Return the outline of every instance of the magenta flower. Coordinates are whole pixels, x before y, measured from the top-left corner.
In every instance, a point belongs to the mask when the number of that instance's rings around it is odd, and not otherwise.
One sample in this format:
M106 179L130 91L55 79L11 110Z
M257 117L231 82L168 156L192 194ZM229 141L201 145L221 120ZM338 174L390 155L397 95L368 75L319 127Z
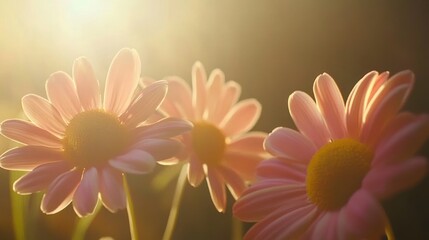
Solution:
M184 80L178 77L167 77L169 91L160 109L165 115L192 121L194 127L192 131L183 135L183 142L186 150L180 154L179 160L188 162L188 180L191 185L196 187L206 178L213 203L219 212L225 211L226 201L225 184L236 199L242 193L246 186L246 182L254 179L256 166L264 157L266 153L263 149L263 141L267 134L260 132L247 132L254 126L260 115L261 111L260 103L254 99L248 99L237 102L241 92L240 85L233 81L225 82L225 77L223 71L217 69L212 72L207 80L205 69L201 63L196 62L192 70L192 82L193 92ZM150 83L153 80L147 79Z
M151 124L144 124L145 120L156 111L165 96L167 89L167 81L155 82L135 95L140 75L140 60L136 50L122 49L113 59L107 77L103 102L100 97L98 82L90 64L86 58L78 58L73 64L73 78L63 72L57 72L51 75L46 83L47 99L31 94L24 96L22 102L24 112L30 121L14 119L4 121L1 125L1 133L11 139L24 144L24 146L11 149L0 156L0 165L4 169L30 171L14 183L14 190L22 195L45 190L40 209L47 214L58 213L72 201L75 212L80 216L92 214L99 198L105 207L112 212L126 207L126 198L123 185L123 173L143 174L152 171L158 160L169 158L178 152L183 145L171 138L191 129L191 124L184 121L170 118Z
M308 95L299 91L293 93L289 98L289 111L300 132L287 128L277 128L265 139L264 148L276 157L261 163L257 170L259 179L254 185L247 189L234 205L233 209L235 216L245 221L258 222L245 234L245 239L370 239L381 236L387 223L387 218L380 202L396 193L412 186L424 177L427 171L427 160L423 157L413 155L429 136L429 116L398 112L406 100L413 86L414 76L410 71L404 71L388 79L388 73L370 72L359 81L352 91L345 104L338 88L333 79L327 74L322 74L315 80L314 91L316 102Z

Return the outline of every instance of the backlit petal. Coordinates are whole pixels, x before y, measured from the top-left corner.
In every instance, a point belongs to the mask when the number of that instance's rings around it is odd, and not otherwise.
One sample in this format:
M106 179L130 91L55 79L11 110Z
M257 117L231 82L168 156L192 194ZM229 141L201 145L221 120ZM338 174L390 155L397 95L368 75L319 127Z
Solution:
M154 114L154 113L161 103L165 96L167 91L167 82L163 80L161 81L157 81L143 89L136 99L121 117L122 120L129 126L136 126L147 119L150 115Z
M379 144L374 157L373 164L374 165L393 163L404 160L410 157L422 146L429 136L429 115L423 115L416 118L416 120L401 128L396 130L397 132Z
M134 148L142 150L149 153L149 154L153 156L156 161L163 160L170 158L178 154L183 147L182 143L178 141L170 139L152 139L144 138L136 143L133 147Z
M218 106L214 112L211 117L211 121L216 124L220 124L225 117L226 115L229 111L237 102L241 93L241 86L236 82L232 81L228 81L224 86L221 96L216 98L217 101L219 101Z
M146 152L138 149L134 149L127 153L109 161L109 164L113 167L121 171L129 173L138 174L149 173L155 168L156 162L153 156Z
M187 175L189 183L194 187L195 187L199 186L204 179L205 175L202 164L201 164L199 160L196 159L196 156L192 155L191 156L188 165L187 171L188 173Z
M98 174L96 168L90 168L83 173L82 179L75 192L73 198L73 207L76 213L81 217L86 216L93 213L95 208L98 201L98 192L99 194L98 185Z
M5 169L12 170L24 170L26 171L31 170L40 165L52 162L64 161L64 157L63 152L58 149L54 149L46 147L40 146L34 146L30 145L28 146L24 146L11 149L3 153L0 158L0 166Z
M245 221L259 221L279 209L287 206L289 211L301 206L307 205L306 200L307 199L305 185L301 184L289 185L284 184L278 185L271 185L266 184L263 189L257 189L253 187L248 188L244 193L236 202L233 207L233 211L234 215Z
M77 93L81 103L83 109L87 110L94 109L98 109L101 105L101 97L99 88L99 84L96 77L92 67L88 60L84 57L80 57L75 60L73 66L73 78L75 82Z
M300 132L313 141L315 145L319 147L324 145L330 140L330 136L327 128L321 114L312 98L303 92L297 91L290 95L288 103L289 103L289 111L292 118Z
M251 239L300 239L305 230L310 226L313 221L317 216L317 209L312 205L307 205L293 209L289 209L287 205L280 209L270 216L257 223L248 231L244 237L244 240Z
M220 166L217 169L222 176L233 197L236 199L239 197L246 187L243 179L234 171L226 167Z
M251 152L254 154L264 154L266 153L263 147L263 143L267 135L266 133L260 132L250 132L248 133L243 135L239 137L234 139L231 143L228 144L228 151L233 152Z
M203 116L204 113L206 109L206 101L207 96L206 87L206 81L207 79L205 70L203 66L200 62L197 62L193 65L192 70L192 85L193 89L192 96L192 103L195 109L195 114L196 120L200 120Z
M217 109L222 107L220 104L219 97L223 95L223 86L225 81L225 77L224 73L220 70L216 69L211 72L209 79L207 83L207 115L206 120L207 118L210 122L212 120L216 113Z
M334 80L328 74L324 73L317 77L314 83L313 89L317 104L321 112L324 117L325 122L330 132L330 134L333 139L337 139L344 138L347 132L345 124L345 110L344 101L340 91Z
M368 104L368 108L365 110L364 115L365 125L363 126L361 139L366 142L370 140L373 131L376 130L382 129L388 121L392 119L394 115L398 112L405 102L411 90L414 83L414 75L409 71L405 71L395 75L390 79L376 92L374 96Z
M141 126L135 129L137 137L146 138L167 138L174 137L178 135L182 134L191 130L193 126L190 122L179 119L173 118L165 118L150 125Z
M54 214L64 209L72 200L73 194L81 179L82 171L75 169L77 170L72 170L64 173L56 178L50 185L47 191L42 198L41 209L44 213L49 214Z
M306 176L306 165L298 164L294 162L283 159L274 158L263 161L258 165L257 170L257 176L260 178L265 178L269 179L278 178L285 179L294 183L300 183L305 182Z
M126 110L130 103L135 90L138 84L141 70L141 62L138 53L133 49L121 49L113 59L108 72L106 81L104 97L104 108L119 115L123 113Z
M50 102L43 98L37 95L32 94L28 94L22 98L22 104L23 110L27 117L37 126L50 132L58 137L62 137L64 133L65 129L65 124L58 111Z
M256 168L259 163L263 160L263 157L255 154L243 152L236 152L227 150L224 155L224 159L222 163L223 164L235 170L244 180L249 181L253 181L256 176Z
M99 187L101 199L103 204L109 211L114 212L120 209L124 209L126 206L126 198L124 189L123 184L122 174L118 171L110 167L104 167L99 170L99 180L98 178L99 183Z
M7 120L1 123L1 133L7 137L12 139L18 142L29 145L45 146L47 147L58 148L62 147L62 143L60 139L49 132L34 125L33 123L21 120L15 119L10 119L12 120Z
M63 72L57 72L52 74L49 78L46 83L46 90L48 98L52 104L59 112L65 121L68 122L78 113L81 112L81 105L77 95L76 89L72 79L69 75Z
M219 212L223 212L225 211L226 203L226 194L224 180L217 170L209 167L207 169L207 176L206 178L211 198L216 208Z
M259 102L255 99L246 99L236 104L225 117L219 126L222 130L226 136L233 137L240 134L244 133L250 130L256 123L261 113L261 106Z
M168 114L168 116L187 119L194 119L194 110L192 104L192 95L191 90L188 84L182 79L178 77L168 77L164 79L168 80L168 92L164 100L161 108Z
M365 98L367 95L367 90L371 84L371 82L375 81L379 73L373 71L366 74L355 86L351 92L347 100L346 105L346 117L347 129L350 137L357 139L359 139L361 127L363 120L363 115L365 108Z
M304 163L308 163L316 151L316 147L308 138L296 131L291 129L287 128L278 127L271 132L266 139L264 143L264 146L267 151L273 155L297 161Z
M13 188L17 193L22 194L28 194L40 191L46 190L51 183L56 178L63 173L70 170L73 167L65 161L60 161L58 162L48 163L39 166L35 168L30 172L21 177L14 183Z

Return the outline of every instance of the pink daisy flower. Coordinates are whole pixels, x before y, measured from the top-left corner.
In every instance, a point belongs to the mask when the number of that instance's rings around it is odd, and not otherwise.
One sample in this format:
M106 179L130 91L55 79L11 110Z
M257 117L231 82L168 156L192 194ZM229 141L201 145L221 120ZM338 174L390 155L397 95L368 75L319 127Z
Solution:
M233 81L225 82L225 77L223 71L217 69L212 72L207 80L205 69L201 63L195 62L192 71L192 91L187 83L179 77L167 77L169 91L160 109L166 115L191 121L194 126L193 130L189 133L184 134L182 140L186 148L180 155L179 160L187 162L187 175L189 183L195 188L206 178L212 200L218 212L224 212L226 204L226 194L225 185L228 187L234 198L238 197L246 187L246 182L254 179L256 166L264 157L263 142L267 134L260 132L248 132L255 124L261 113L261 104L255 99L248 99L237 102L241 92L240 85ZM154 80L144 79L149 82Z
M178 141L170 139L191 129L191 124L182 120L174 119L164 119L152 124L142 124L149 116L155 112L165 96L167 89L167 81L155 82L134 96L138 84L141 69L139 56L135 50L123 49L113 58L107 77L103 102L101 99L97 80L90 64L86 58L78 58L73 64L73 78L63 72L57 72L51 75L46 83L46 88L48 99L32 94L23 97L22 104L24 112L30 121L14 119L4 121L1 125L1 134L25 145L11 149L0 156L0 167L10 170L31 171L13 183L14 190L22 195L45 190L40 209L49 215L63 210L72 200L75 212L81 217L92 213L99 199L106 208L113 212L126 207L126 198L123 185L123 173L143 174L152 171L158 160L169 158L178 152L182 146Z
M260 163L257 170L258 181L244 192L233 207L234 215L244 221L257 222L245 235L245 239L375 239L382 235L387 223L387 218L380 202L396 193L412 186L424 177L427 171L427 160L423 157L413 155L429 136L429 116L398 112L406 100L413 86L414 76L411 71L403 71L388 79L388 73L370 72L359 81L352 91L345 104L338 88L333 79L327 73L318 76L314 84L315 102L307 93L296 91L289 98L289 111L299 131L280 127L272 131L264 142L264 148L276 157Z

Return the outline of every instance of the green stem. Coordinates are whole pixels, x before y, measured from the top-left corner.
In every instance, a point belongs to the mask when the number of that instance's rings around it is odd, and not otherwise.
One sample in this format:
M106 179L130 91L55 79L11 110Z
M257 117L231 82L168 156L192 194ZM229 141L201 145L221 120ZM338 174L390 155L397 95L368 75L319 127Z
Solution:
M19 195L13 191L13 184L17 179L23 175L23 173L21 172L11 171L10 174L10 194L12 213L13 224L15 237L16 240L26 240L26 230L25 217L26 211L25 207L27 206L28 200L28 196L23 196Z
M180 171L181 167L182 164L176 164L174 165L168 166L161 169L154 177L151 183L151 185L156 191L160 191L166 188L177 176Z
M139 239L138 235L136 219L135 215L134 204L132 199L132 195L129 187L127 179L125 175L123 175L123 182L125 190L126 196L127 206L127 210L130 229L131 239L133 240L137 240Z
M234 217L232 217L232 234L231 239L236 240L240 240L242 239L243 231L243 225L241 221Z
M79 219L74 231L71 239L74 240L83 240L87 231L87 230L94 219L97 215L101 208L102 204L101 202L98 202L96 207L93 213L85 217Z
M385 233L388 240L395 240L395 237L393 233L393 229L392 228L389 220L388 219L386 220Z
M170 240L174 231L174 229L176 222L180 203L185 185L186 181L187 169L187 165L185 164L182 168L178 178L173 200L168 219L162 240Z

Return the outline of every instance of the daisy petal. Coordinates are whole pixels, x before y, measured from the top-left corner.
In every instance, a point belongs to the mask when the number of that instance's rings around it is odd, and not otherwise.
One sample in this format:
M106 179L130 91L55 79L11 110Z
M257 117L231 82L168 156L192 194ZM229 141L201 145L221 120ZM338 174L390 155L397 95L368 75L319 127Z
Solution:
M190 158L187 170L187 174L188 180L191 185L191 186L195 187L199 186L204 179L205 175L202 164L197 160L195 156L192 155Z
M141 71L141 62L138 53L133 49L121 49L113 59L108 72L106 81L104 99L104 108L119 115L123 113L129 105L135 90L138 84Z
M318 76L315 81L313 86L315 98L316 98L317 104L321 112L324 117L328 130L329 129L331 137L334 139L338 139L346 137L345 116L345 108L343 98L339 89L332 77L325 73Z
M139 85L140 86L143 88L144 88L149 85L156 81L154 78L146 76L143 76L140 78Z
M263 161L258 165L257 170L257 176L261 178L268 178L272 179L275 178L286 179L289 181L296 183L305 182L306 176L306 165L297 164L293 162L287 162L286 160L273 158Z
M115 170L110 167L103 167L101 170L100 168L98 174L99 188L100 194L103 205L111 212L115 212L120 209L124 209L126 206L126 198L124 189L123 184L122 174L118 171Z
M139 95L131 105L126 111L120 118L129 126L136 126L147 119L151 115L154 113L161 103L165 96L167 91L167 82L163 80L161 81L157 81L143 89Z
M365 124L362 130L362 141L368 141L373 134L371 134L374 129L382 129L389 120L400 110L408 96L414 84L414 76L412 72L408 71L404 71L395 75L384 84L375 94L369 103L364 115Z
M216 70L213 70L209 77L209 79L207 83L207 116L206 120L212 121L213 117L216 112L217 108L220 108L224 106L219 105L219 96L222 96L223 90L223 86L225 81L225 77L224 73L220 70L218 69L214 69Z
M222 130L226 136L233 137L248 131L255 125L261 113L261 106L259 102L255 99L246 99L236 104L229 112L222 121L219 126Z
M83 217L93 213L97 203L99 190L98 189L98 174L96 168L90 168L84 172L82 179L75 192L73 198L73 207L78 216Z
M270 216L257 223L248 231L244 237L244 240L249 239L300 239L300 238L307 228L313 221L317 216L317 209L312 205L308 205L296 209L292 211L286 207L284 208L288 210L280 210L276 212Z
M416 120L418 117L415 115L409 112L402 112L397 115L388 123L379 136L373 138L372 137L373 141L368 142L368 145L374 149L377 149L380 145L381 144L388 141L397 133L399 129L401 129L405 128L410 125L415 124Z
M98 109L101 105L101 97L99 87L99 85L92 67L88 60L84 57L80 57L74 61L73 68L73 78L75 82L77 93L83 109L87 110L94 109Z
M243 179L234 171L225 167L220 166L217 169L221 174L225 181L225 182L235 200L239 197L246 187Z
M256 168L263 158L263 157L253 154L254 153L239 152L229 151L228 148L224 155L224 157L223 164L224 164L237 172L244 180L249 181L253 181L255 178Z
M155 168L156 162L153 156L146 152L138 149L134 149L127 153L109 161L109 164L113 167L121 171L129 173L138 174L149 173Z
M358 190L350 199L346 206L340 211L339 218L339 222L342 222L344 225L345 234L360 239L379 234L384 231L385 222L386 216L384 211L382 207L378 201L370 194L364 190Z
M371 170L367 175L363 181L362 186L370 192L379 199L383 200L399 192L416 185L419 181L423 179L428 171L428 163L426 159L422 157L415 157L403 162L394 165L377 168Z
M388 122L394 117L402 106L404 99L403 99L405 95L409 90L407 85L403 85L393 90L379 102L377 107L370 108L374 111L367 114L368 118L367 118L362 130L362 136L361 138L363 142L369 142L374 141L374 136L373 132L377 129L383 129Z
M226 193L225 189L224 180L217 170L209 167L207 169L207 176L206 178L211 198L216 208L219 212L223 212L225 211L226 203Z
M265 154L264 148L263 147L263 143L267 135L266 133L260 132L251 132L234 139L231 143L228 144L228 151L233 152L252 152L252 154Z
M373 71L366 74L355 86L349 96L346 103L346 117L347 129L350 137L357 139L359 138L362 123L363 119L363 114L365 107L365 99L367 92L368 88L378 75L378 72Z
M313 140L314 144L319 147L325 145L330 139L329 134L323 119L315 103L312 98L305 93L300 91L296 91L290 95L288 102L290 114L292 118L300 132L304 135L309 139Z
M322 236L327 239L333 240L337 239L337 229L338 213L334 212L328 212L323 215L323 216L318 222L312 234L311 240L312 239L318 239Z
M367 88L364 100L364 109L366 109L368 108L368 104L372 101L377 92L382 88L384 83L388 80L389 74L389 72L383 72L369 82L368 88Z
M162 107L163 110L168 113L169 116L187 119L194 119L194 111L192 105L192 95L191 90L188 84L182 79L178 77L171 76L171 77L164 78L168 81L168 92L163 102Z
M47 147L58 148L62 147L62 143L60 139L53 135L49 132L36 126L32 123L26 121L15 119L10 119L12 120L7 120L1 123L1 133L7 137L21 143L28 145L46 146Z
M77 95L76 89L72 79L69 75L63 72L57 72L52 74L49 78L46 83L46 89L47 95L49 100L58 111L66 122L69 122L75 115L81 111L81 105Z
M22 107L24 112L29 119L37 126L48 131L58 137L62 137L64 133L65 129L65 124L61 117L60 113L58 111L50 102L43 98L37 95L32 94L28 94L22 98Z
M429 135L429 115L418 116L415 121L397 130L397 132L389 138L384 141L380 143L376 151L374 159L372 164L374 165L393 163L404 160L408 158L416 152L425 142Z
M264 148L270 153L276 156L293 160L303 163L308 163L311 159L317 149L314 145L308 138L296 131L288 128L278 127L271 132L266 139L264 143Z
M53 180L63 173L70 170L72 167L64 161L49 163L41 165L35 168L30 172L21 177L14 183L13 188L17 193L22 194L28 194L44 190L46 190Z
M64 157L63 152L57 149L54 149L41 146L30 146L17 147L9 150L2 154L0 158L0 166L5 169L12 170L22 170L27 171L31 170L40 165L52 162L64 161Z
M280 184L282 185L275 184L271 185L265 184L263 189L260 189L252 187L248 188L240 198L236 202L233 207L233 214L242 220L247 221L259 221L261 220L278 209L287 207L289 211L309 204L306 201L306 192L305 185L301 184L290 185Z
M72 200L73 193L74 193L76 188L81 180L82 174L81 170L73 170L66 172L56 178L50 185L47 191L44 195L42 199L41 208L42 212L49 214L54 214L60 211L66 207Z
M225 85L223 90L222 92L222 96L216 98L219 103L219 107L217 107L215 112L212 114L211 118L212 122L216 124L217 126L223 120L228 112L238 100L241 93L241 88L239 84L233 81L228 81Z
M133 147L144 151L149 153L149 154L153 156L156 161L165 159L170 158L178 154L183 147L182 143L178 141L170 139L143 139L139 141L133 146Z
M203 66L200 62L197 62L193 65L192 70L192 84L193 88L192 103L195 109L195 114L196 120L197 120L201 119L205 111L206 101L206 79L207 79L205 70Z
M179 119L173 118L165 118L155 123L150 125L141 126L136 128L135 131L137 133L137 137L148 138L167 138L174 137L178 135L182 134L191 130L193 126L190 122Z

